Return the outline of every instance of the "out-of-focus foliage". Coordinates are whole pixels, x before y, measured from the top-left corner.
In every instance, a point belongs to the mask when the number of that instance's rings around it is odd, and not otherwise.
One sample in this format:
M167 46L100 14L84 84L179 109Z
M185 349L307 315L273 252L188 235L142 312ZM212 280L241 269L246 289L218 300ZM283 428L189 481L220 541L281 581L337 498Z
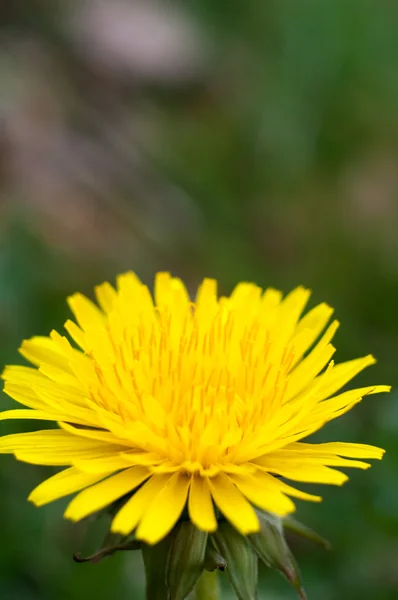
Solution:
M325 300L334 306L343 326L337 337L338 361L374 352L380 362L361 378L363 383L397 383L398 341L398 4L387 0L189 0L173 2L125 0L9 1L2 2L0 28L0 170L1 210L0 297L1 363L18 361L16 350L22 338L59 329L68 315L64 298L77 289L90 294L93 285L131 267L149 284L155 270L167 269L185 278L192 290L203 275L217 277L226 293L241 278L287 290L300 282L314 289L314 302ZM353 412L321 432L317 439L357 440L381 445L389 450L383 462L366 473L355 473L343 490L324 489L324 505L300 506L297 516L331 540L335 549L328 553L292 539L310 597L325 600L384 600L398 598L398 397L394 395L368 399ZM39 510L25 501L29 491L51 471L2 458L0 469L0 597L9 600L72 600L141 597L144 583L141 560L132 554L107 559L100 565L75 565L70 557L77 550L91 552L100 542L105 524L97 521L75 525L62 520L63 501ZM260 598L288 599L293 594L276 576L262 572ZM22 431L27 423L1 423L0 432ZM12 407L12 401L2 394L2 408Z

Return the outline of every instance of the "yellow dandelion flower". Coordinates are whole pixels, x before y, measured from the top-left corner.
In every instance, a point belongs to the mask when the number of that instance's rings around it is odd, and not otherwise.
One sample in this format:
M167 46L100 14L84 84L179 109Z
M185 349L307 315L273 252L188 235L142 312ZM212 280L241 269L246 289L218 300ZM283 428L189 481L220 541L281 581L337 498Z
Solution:
M360 371L375 362L372 355L335 365L331 359L335 349L330 343L338 325L336 320L327 327L333 309L323 303L301 316L311 293L300 286L285 297L278 291L240 282L229 297L218 297L216 280L204 279L192 303L182 281L162 272L156 276L154 298L133 272L118 276L116 289L106 282L95 289L99 307L79 293L68 299L77 322L67 321L65 328L73 342L53 330L49 337L35 337L22 343L21 354L36 367L10 366L4 370L5 392L27 408L0 413L0 419L55 420L60 428L0 437L0 453L13 453L18 460L36 464L68 467L35 487L29 499L38 506L79 491L68 506L64 515L75 522L122 499L126 500L112 520L111 531L127 535L134 531L138 539L154 545L173 528L186 506L191 522L202 531L214 532L221 514L243 535L258 531L259 521L253 506L283 517L296 509L290 497L317 502L321 498L299 491L284 480L341 485L348 478L337 467L369 468L361 459L380 459L384 451L373 446L351 443L306 443L301 441L329 421L351 409L365 395L389 391L389 387L378 385L335 394Z

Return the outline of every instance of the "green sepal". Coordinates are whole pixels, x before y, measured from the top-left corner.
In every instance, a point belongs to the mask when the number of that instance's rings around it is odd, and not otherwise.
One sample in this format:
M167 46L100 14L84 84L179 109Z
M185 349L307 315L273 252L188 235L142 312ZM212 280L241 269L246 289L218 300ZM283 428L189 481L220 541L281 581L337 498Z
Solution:
M104 558L113 554L118 551L128 551L137 550L141 549L141 543L133 539L132 541L121 544L116 544L112 546L104 547L99 550L95 553L89 556L85 557L81 557L80 553L74 554L73 558L75 562L79 563L90 562L96 563Z
M191 522L188 521L179 523L175 530L169 552L166 568L166 585L169 590L169 600L184 600L194 588L203 572L208 536L207 532L200 531Z
M248 540L260 558L267 566L279 570L286 578L296 590L299 596L303 600L306 598L305 592L302 586L300 573L296 562L287 544L285 539L282 521L279 517L256 509L261 528L259 533L252 534L248 536Z
M218 569L219 570L223 571L227 568L227 563L225 559L219 553L215 547L213 539L210 538L206 548L206 551L204 565L205 570L212 572Z
M169 592L166 583L166 569L168 557L174 534L174 530L172 533L155 545L142 544L142 554L144 563L146 578L146 600L169 600Z
M135 540L134 536L124 536L108 532L104 539L100 549L91 555L83 558L80 553L75 553L73 557L74 561L78 563L82 563L89 562L96 563L106 557L114 554L115 552L120 551L137 550L141 549L141 543Z
M330 542L321 536L316 532L310 528L290 516L283 519L283 527L288 530L299 536L304 538L326 549L326 550L330 550L331 546Z
M217 550L226 561L228 566L226 571L236 595L239 600L257 600L258 570L258 560L255 552L244 536L240 535L227 521L219 524L217 531L212 536Z
M219 600L220 596L219 589L217 571L210 572L205 570L202 575L197 584L193 593L193 599L191 595L190 598L192 600L195 598L195 600Z

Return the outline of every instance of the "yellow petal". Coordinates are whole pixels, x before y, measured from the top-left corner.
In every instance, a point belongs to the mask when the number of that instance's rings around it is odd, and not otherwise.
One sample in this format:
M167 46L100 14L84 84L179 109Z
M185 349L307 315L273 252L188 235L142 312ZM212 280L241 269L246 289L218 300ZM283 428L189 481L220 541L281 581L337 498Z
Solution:
M12 383L25 386L30 385L34 382L38 380L42 380L45 378L43 376L36 368L19 365L7 365L2 374L2 379L12 382Z
M103 327L105 323L104 315L96 305L86 297L80 293L76 293L68 298L68 303L79 325L83 330L99 328Z
M60 413L51 413L47 411L42 410L22 409L16 409L12 410L4 411L0 413L0 420L22 419L33 420L50 420L55 421L62 416ZM63 415L64 419L68 416Z
M123 535L128 535L134 530L151 502L170 479L170 475L166 474L156 474L151 477L123 506L118 512L114 518L111 525L111 531L115 533L119 533Z
M148 318L154 309L152 297L147 287L139 279L134 273L128 272L117 277L117 287L119 292L118 305L118 310L125 324L131 322L136 323L136 319L137 315L143 316L144 312ZM134 305L134 311L130 310ZM114 311L110 317L115 315Z
M257 460L256 463L266 468L271 473L275 473L284 477L296 481L337 485L341 485L348 480L348 476L334 469L321 465L317 465L307 464L303 461L295 460L297 461L273 459L271 455L268 455L262 459Z
M20 403L33 409L42 409L47 407L44 401L39 398L32 388L25 385L16 384L6 381L4 387L3 391L9 396L13 399Z
M157 273L155 280L154 293L155 302L157 306L162 306L164 305L171 306L175 309L182 308L188 304L190 304L190 300L185 286L179 278L171 277L169 273L165 272Z
M269 327L273 323L280 305L283 298L282 292L278 290L271 288L267 288L264 292L261 301L262 322L264 327Z
M117 291L107 282L105 282L100 285L95 287L95 293L99 304L103 311L108 314L111 312L117 299Z
M254 474L256 470L254 466L249 463L234 464L232 463L230 464L222 465L219 470L229 475L230 474L243 475L250 474Z
M286 396L287 401L292 398L309 385L320 372L327 365L335 351L334 347L329 343L333 337L338 327L339 323L334 320L313 350L306 356L290 374Z
M311 452L318 452L334 454L350 458L373 459L381 459L386 450L370 445L357 443L335 442L331 442L316 444L311 444L299 442L300 443L293 443L286 447L287 449Z
M117 285L118 291L120 295L125 297L126 300L134 300L137 293L143 284L134 272L130 271L123 274L117 276Z
M69 423L65 422L58 422L59 426L66 432L75 436L96 440L106 442L112 444L128 445L128 442L117 437L111 432L98 429L79 428L74 426ZM126 450L125 446L122 450Z
M293 444L288 447L272 452L267 455L268 460L287 461L294 463L300 462L303 466L320 465L366 469L370 467L370 464L361 461L342 458L334 454L327 454L321 450L300 448L301 443L296 443L296 449L292 449Z
M261 477L254 475L229 475L230 479L250 502L254 504L263 510L275 513L281 516L294 512L295 506L291 500L281 492L264 488L261 484Z
M351 409L356 404L362 400L364 396L379 393L391 391L389 386L368 386L370 387L348 391L323 401L314 406L306 418L306 425L309 429L315 425L315 429L322 427L325 423L340 416Z
M213 279L205 278L198 288L196 299L196 303L199 308L213 304L217 302L217 281Z
M81 439L66 432L61 430L45 430L25 433L11 434L0 438L0 453L12 453L18 450L34 450L38 448L45 450L55 451L59 449L83 450L95 446L91 440ZM99 442L100 447L105 445L101 442Z
M190 518L194 525L201 530L211 532L217 530L217 522L209 488L206 478L197 475L193 475L191 481L188 503L188 507Z
M272 491L279 491L290 496L300 499L315 502L319 502L323 499L319 496L313 495L302 491L295 488L278 478L276 478L272 475L270 473L266 472L264 468L256 465L260 470L256 475L257 480L260 487L264 489L269 489Z
M301 319L297 325L292 343L295 349L295 356L292 367L298 362L318 337L326 325L333 313L333 309L325 303L322 303L312 309ZM304 342L299 345L296 345L300 338ZM304 332L306 332L305 338L301 337Z
M246 282L241 282L236 285L230 296L230 305L235 308L244 305L245 309L248 310L248 304L253 305L257 304L261 298L262 290L259 286Z
M378 393L390 391L390 386L369 386L369 387L351 390L338 395L333 398L319 402L313 402L309 405L309 409L305 405L305 394L301 394L303 397L303 408L299 410L296 414L289 419L289 412L290 406L288 403L284 405L279 415L280 422L285 423L281 426L275 426L274 431L277 436L275 440L268 447L264 447L264 452L270 452L307 437L322 427L328 421L338 417L352 408L356 403L360 402L363 396ZM283 411L284 419L280 419ZM308 403L312 396L308 396Z
M213 499L220 510L238 531L244 535L258 531L260 526L256 513L249 503L227 475L221 473L212 479L208 478L208 483Z
M48 503L70 494L79 491L84 488L95 483L104 478L107 474L91 474L83 473L74 467L71 467L60 472L44 481L32 491L27 500L32 502L37 506L41 506Z
M4 392L12 398L20 403L33 409L39 409L43 414L43 418L47 420L68 420L81 425L96 425L98 420L94 412L80 407L80 400L76 394L71 392L66 386L61 386L56 384L45 377L40 376L38 377L33 377L30 385L24 384L16 384L9 381L5 381ZM20 416L4 416L4 413L0 413L0 419L13 418L40 418L37 416L29 415L29 410L24 413L20 412ZM44 417L45 412L48 416Z
M298 320L308 301L312 291L300 286L286 295L280 304L275 323L275 343L270 355L270 360L274 359L279 361L287 344L291 339L294 333Z
M86 389L78 379L72 369L67 370L58 368L47 364L41 364L38 373L48 379L55 382L61 386L66 386L70 389L74 389L78 393L84 391L88 392ZM82 358L89 360L89 359L82 354Z
M111 455L107 454L102 457L85 460L78 459L73 461L73 465L77 467L80 470L87 473L96 473L113 472L131 467L131 462L127 461L123 453L119 452Z
M35 386L34 391L37 397L44 403L43 406L49 413L58 414L57 421L67 421L76 425L82 425L86 427L101 427L102 425L96 413L88 408L82 408L79 402L70 396L67 389L64 390L64 397L62 393L63 388L59 385L57 391L58 399L54 388L52 391L49 387L39 386ZM51 385L54 383L50 381Z
M61 430L46 430L42 431L7 435L0 438L0 453L14 453L17 459L34 464L51 465L57 466L70 465L74 459L83 459L96 458L111 454L115 452L120 452L123 447L96 440L77 437Z
M169 468L170 469L174 470L174 466L168 463L164 464L164 460L159 454L155 453L147 452L132 451L130 452L125 452L123 455L127 462L131 465L141 465L151 467L155 465L159 465L160 469L161 467L165 468L165 472L170 472Z
M85 341L85 337L84 333L80 327L74 322L70 320L67 320L64 325L64 327L74 342L84 350L88 349Z
M177 521L181 514L186 503L190 482L190 478L180 472L176 472L168 481L157 495L153 499L148 508L143 515L136 532L136 538L142 540L149 544L155 544L169 533Z
M42 336L36 336L23 342L19 350L20 354L29 361L39 367L45 364L70 373L70 369L67 358L64 354L60 352L58 347L51 338Z
M82 410L87 410L87 396L83 389L69 386L62 383L53 381L47 377L42 378L31 382L31 385L38 397L48 404L53 405L57 408L62 408L62 406L66 406L72 410L76 407Z
M322 384L319 390L318 394L319 400L328 398L340 389L360 372L368 366L375 364L376 360L372 355L367 355L367 356L336 365L334 367L323 379ZM316 379L314 383L316 385Z
M133 490L150 476L149 471L143 467L132 467L112 476L85 490L75 497L68 506L65 512L65 517L74 521L77 521L107 506Z

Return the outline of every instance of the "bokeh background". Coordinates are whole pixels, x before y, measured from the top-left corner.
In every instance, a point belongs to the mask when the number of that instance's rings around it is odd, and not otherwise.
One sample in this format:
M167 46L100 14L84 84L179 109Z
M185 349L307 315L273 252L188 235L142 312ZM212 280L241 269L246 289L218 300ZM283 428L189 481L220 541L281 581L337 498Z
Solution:
M132 268L150 285L155 271L167 269L184 278L192 290L203 276L217 277L224 293L242 279L287 290L300 283L313 288L313 302L327 300L343 324L337 338L339 361L374 352L379 364L357 379L358 384L398 383L398 3L388 0L190 0L176 2L145 0L2 0L0 14L0 363L19 362L17 347L23 338L61 328L68 315L64 297L77 290L90 294L94 285ZM299 505L298 516L333 542L331 553L291 539L311 600L384 600L398 598L398 397L394 394L370 398L317 436L321 440L352 440L375 443L389 449L384 461L367 472L354 473L344 489L324 489L323 505ZM142 598L144 581L140 559L132 554L115 556L98 565L74 565L71 554L96 550L105 524L95 521L75 525L61 519L64 501L39 510L25 500L28 494L52 469L23 465L4 455L0 469L0 597L9 600L64 600ZM281 578L264 570L261 574L260 599L286 600L295 596ZM0 424L0 433L28 430L30 423L8 422ZM11 408L13 402L2 394L1 408ZM233 598L227 586L224 598Z

